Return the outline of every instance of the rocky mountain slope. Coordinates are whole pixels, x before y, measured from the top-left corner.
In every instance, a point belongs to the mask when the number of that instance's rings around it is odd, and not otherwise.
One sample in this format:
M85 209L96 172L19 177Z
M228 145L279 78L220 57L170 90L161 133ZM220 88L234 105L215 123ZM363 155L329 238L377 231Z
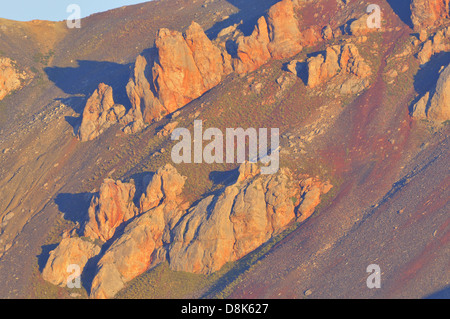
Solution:
M401 2L388 1L284 0L280 1L160 0L101 13L83 19L81 30L66 30L64 23L0 21L0 112L1 134L0 275L4 279L0 297L73 297L110 298L130 294L166 264L170 276L183 274L186 287L189 278L200 278L190 291L178 297L399 297L423 297L447 287L450 273L441 271L448 260L448 160L449 80L450 16L448 0ZM195 119L221 130L233 127L280 128L280 170L274 175L263 175L256 164L173 164L170 153L174 145L170 135L176 127L193 128ZM365 286L366 266L379 262L387 289L371 290ZM68 266L74 264L81 268L82 288L75 291L66 288ZM367 7L374 2L381 8L381 28L369 27ZM168 278L165 288L176 284ZM151 297L142 290L137 295Z

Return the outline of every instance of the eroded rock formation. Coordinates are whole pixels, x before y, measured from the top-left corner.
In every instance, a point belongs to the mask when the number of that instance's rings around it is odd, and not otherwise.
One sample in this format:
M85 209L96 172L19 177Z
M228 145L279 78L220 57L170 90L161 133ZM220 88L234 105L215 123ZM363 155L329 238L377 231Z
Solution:
M241 258L265 242L296 218L295 208L300 192L300 186L293 181L289 171L283 170L277 174L268 176L251 174L240 176L237 183L227 187L218 195L212 195L204 199L197 205L190 209L173 231L173 239L169 251L171 268L175 270L207 274L217 271L226 263Z
M12 92L21 88L24 80L29 76L24 72L20 72L17 68L14 61L8 58L0 58L0 101L6 96Z
M423 28L432 27L440 24L442 20L450 18L450 0L411 0L411 19L414 25L415 29L419 30Z
M113 97L113 90L110 86L103 83L101 83L88 100L82 115L82 121L78 131L78 135L81 141L87 141L95 139L98 136L106 129L112 125L119 122L119 121L125 114L126 110L124 106L119 104L115 104Z
M450 119L450 65L448 65L441 73L437 82L436 87L432 91L428 92L416 103L413 108L413 116L420 119L427 118L434 121L439 122L444 122Z
M255 70L259 67L264 64L270 59L271 55L268 48L269 41L269 33L266 18L261 16L258 21L253 32L249 37L241 36L236 40L237 48L236 57L233 61L234 70L238 73L246 73Z
M345 73L346 76L343 82L340 86L340 92L343 94L347 94L360 92L363 89L368 85L367 77L371 75L371 69L361 56L357 48L354 44L346 44L342 46L337 45L327 48L325 54L319 54L308 59L307 62L308 76L307 85L312 88L324 83L339 73Z
M231 63L225 54L210 41L199 24L193 22L186 31L184 35L180 32L163 29L159 30L155 43L157 51L156 55L147 59L142 56L137 58L132 76L127 86L127 91L132 107L127 117L130 133L139 130L144 122L148 124L180 108L218 84L227 73L231 72Z
M93 196L88 212L88 219L84 227L84 236L88 237L94 240L99 239L99 240L106 241L113 237L116 228L136 215L138 211L133 202L134 195L136 190L134 184L130 183L123 183L119 181L115 181L110 179L106 179L101 186L98 195Z
M441 29L437 31L428 38L427 36L421 46L417 56L421 65L425 64L431 60L432 56L441 52L446 52L450 51L450 27L446 27L448 28Z
M109 298L114 296L127 282L146 271L153 265L165 259L164 247L170 243L170 231L182 215L185 208L181 194L185 181L185 177L181 176L172 165L168 165L158 170L149 183L140 199L139 210L142 214L127 225L122 235L112 244L99 261L98 266L99 270L92 283L91 298Z
M310 216L320 201L320 196L329 191L331 185L321 183L313 178L304 178L298 181L288 169L282 169L275 175L261 175L260 170L256 164L246 163L239 168L239 175L235 183L224 188L214 195L210 195L189 208L189 204L184 201L182 192L185 180L170 163L159 170L151 177L141 196L137 206L133 203L134 185L106 180L100 191L100 195L93 199L84 235L93 239L114 240L99 259L97 266L98 270L92 282L91 298L111 298L131 280L166 259L173 270L185 271L206 274L219 270L224 264L241 258L261 245L293 221L303 221ZM84 266L87 260L80 260L79 245L86 243L78 238L67 238L55 249L45 267L46 279L57 284L60 271L68 262L80 262ZM88 250L87 258L97 255L100 248L92 245L82 248ZM120 234L111 239L119 224L126 225ZM63 266L55 268L56 261Z
M123 125L125 133L136 133L152 121L158 120L182 107L191 101L197 98L221 82L224 77L234 71L238 73L247 73L255 70L272 58L279 59L290 57L300 52L305 45L313 45L321 39L320 31L308 26L303 26L296 16L295 10L298 2L290 0L282 0L271 7L266 14L259 19L252 34L246 37L242 35L236 39L235 47L236 52L230 54L225 50L225 46L217 46L208 38L199 24L193 22L184 33L169 30L164 28L159 30L155 43L155 53L145 57L140 55L136 60L134 68L126 89L132 107L124 117L122 112L117 120ZM110 122L103 119L101 115L106 107L92 107L101 103L95 102L99 93L95 93L86 108L91 109L83 126L82 140L94 139L105 125L105 128Z
M50 282L55 285L63 287L67 286L68 275L69 277L68 267L71 265L76 265L80 267L80 271L82 271L89 259L99 254L101 249L99 246L77 237L72 238L66 238L61 241L57 248L50 252L49 258L44 269L43 270L42 275L45 280Z
M290 57L300 52L303 48L300 43L301 35L298 24L298 20L295 16L294 8L294 4L292 0L282 0L271 7L268 12L267 17L267 22L269 30L269 41L268 48L273 58L280 59Z

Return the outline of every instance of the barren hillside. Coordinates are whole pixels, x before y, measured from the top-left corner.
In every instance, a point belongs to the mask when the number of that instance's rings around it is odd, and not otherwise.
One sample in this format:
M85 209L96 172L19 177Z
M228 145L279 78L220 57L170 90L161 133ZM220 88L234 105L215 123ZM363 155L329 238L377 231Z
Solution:
M0 298L418 298L447 295L450 283L449 206L450 34L450 9L447 1L236 0L158 0L99 13L82 19L80 29L67 29L64 22L0 20L0 279ZM172 133L184 129L194 133L200 120L204 131L210 127L224 133L231 128L279 129L279 147L271 153L279 155L279 170L266 176L262 162L174 162L172 150L178 145ZM380 265L382 289L367 289L368 265ZM80 265L82 288L67 288L67 265ZM252 147L249 138L232 145ZM378 12L380 25L369 24ZM218 144L214 156L227 147ZM367 12L369 4L381 9Z

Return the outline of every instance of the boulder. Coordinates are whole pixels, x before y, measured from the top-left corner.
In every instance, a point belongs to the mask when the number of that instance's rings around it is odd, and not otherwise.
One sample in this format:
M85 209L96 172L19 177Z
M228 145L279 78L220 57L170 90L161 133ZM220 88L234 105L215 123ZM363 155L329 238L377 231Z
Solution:
M161 108L159 100L155 98L155 89L152 83L148 81L152 79L151 72L152 64L149 64L146 57L139 55L136 60L132 74L126 87L127 94L132 106L123 124L130 126L130 133L135 133L144 127L144 123L151 123L153 114L152 110ZM153 64L153 58L148 60Z
M167 217L171 216L171 212L167 205L160 206L137 218L130 223L125 229L123 235L115 241L107 250L98 263L98 271L92 282L90 298L101 299L111 298L124 287L126 283L149 269L153 262L158 260L157 250L164 245L162 241Z
M82 121L78 131L78 135L81 141L87 141L92 140L99 136L102 132L113 124L118 123L121 118L125 115L126 110L124 106L114 103L113 94L113 89L108 85L101 83L88 100L84 109L82 116Z
M92 283L90 298L111 298L129 281L143 273L154 265L165 260L166 253L165 248L170 242L170 231L184 213L185 208L181 194L186 179L179 174L173 166L167 164L154 175L141 198L140 205L141 215L137 217L126 226L122 235L112 243L98 263L98 271Z
M0 101L6 96L12 92L21 88L24 80L29 76L24 72L19 72L16 66L16 62L8 58L0 58Z
M100 253L100 247L92 243L77 237L72 238L67 238L63 239L56 249L52 250L50 253L49 258L42 272L43 279L57 286L66 287L68 278L72 274L68 272L68 266L74 264L79 266L81 273L89 259L93 258Z
M321 35L322 33L322 38L325 40L330 40L334 38L334 33L330 25L326 25L322 30Z
M307 62L308 76L307 85L312 88L322 84L338 74L344 74L340 89L341 94L354 94L359 92L365 88L368 84L367 77L371 75L371 70L369 66L360 55L357 47L353 44L346 44L341 46L337 45L327 48L325 54L319 54L308 59Z
M440 122L444 122L450 119L450 65L448 65L441 73L439 77L435 88L431 91L426 93L413 107L413 116L416 118L427 118L433 121Z
M269 52L274 59L281 59L293 56L301 51L303 47L300 43L302 36L300 32L297 19L294 10L294 5L292 0L282 0L271 7L267 14L267 23L269 31L269 38L270 42L268 45Z
M98 194L93 197L88 212L88 219L84 226L84 236L88 237L94 240L98 239L105 242L113 237L117 228L125 222L137 215L138 210L133 201L136 189L133 183L124 183L110 179L106 179L101 186Z
M161 108L153 110L152 117L155 118L171 113L204 93L205 88L201 74L196 65L192 52L186 42L181 32L165 29L161 29L158 33L155 43L158 53L153 69L153 79L161 102Z
M432 27L440 24L446 19L450 18L450 0L411 0L411 19L413 23L416 30L419 30L423 28Z
M233 61L233 67L236 73L247 73L255 70L265 63L270 59L271 55L268 48L269 38L268 26L265 17L260 17L252 34L246 37L241 36L236 40L237 48L236 57Z
M219 194L206 197L184 215L172 232L173 236L169 250L170 267L174 270L205 274L209 274L218 270L227 263L241 258L258 247L287 226L296 217L295 204L299 196L300 188L292 180L292 176L288 170L282 170L276 175L260 175L255 164L248 163L241 167L239 180L234 184L224 188Z
M428 39L422 44L417 56L421 65L423 65L430 61L432 56L438 53L450 51L450 46L448 30L450 30L450 26L448 29L443 29L439 30L435 33Z
M168 164L158 170L152 178L141 197L140 202L139 209L141 213L145 212L160 205L163 200L172 201L179 204L182 200L181 194L185 183L186 177L180 175L177 171L171 164Z
M201 26L193 21L185 32L184 37L188 46L192 52L193 58L202 78L205 91L219 84L225 73L224 64L224 58L220 49L214 45L206 35Z
M333 186L328 182L323 183L316 179L310 178L306 178L300 182L301 190L301 202L298 208L297 213L297 221L302 222L309 218L314 212L316 207L320 204L320 199L321 195L326 194L330 191Z

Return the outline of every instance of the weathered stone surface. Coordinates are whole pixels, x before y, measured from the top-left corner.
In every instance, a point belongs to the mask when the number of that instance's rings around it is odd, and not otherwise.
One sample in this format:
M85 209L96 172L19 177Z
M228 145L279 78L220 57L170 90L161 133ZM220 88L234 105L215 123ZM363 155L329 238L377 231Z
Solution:
M93 281L91 291L91 298L111 298L129 281L146 271L153 265L165 260L165 248L170 242L170 231L178 221L186 208L183 202L181 194L185 178L178 174L174 167L168 164L154 175L140 201L140 207L141 215L127 225L123 233L107 250L98 263L98 272Z
M421 65L425 64L430 61L432 56L437 53L450 51L450 40L449 42L450 36L450 27L448 28L439 30L435 33L421 45L420 51L418 52L417 57Z
M127 91L132 107L124 122L127 126L125 132L132 133L142 128L145 123L149 123L175 111L200 96L205 92L218 84L226 74L231 71L230 59L217 47L208 38L199 24L192 22L184 35L180 32L168 30L164 28L159 30L155 43L157 54L149 59L139 56L136 61L133 73L127 86Z
M348 33L355 36L367 35L369 33L373 32L377 30L377 28L373 28L369 27L368 20L370 16L370 14L365 14L360 17L350 22L348 26Z
M352 44L346 44L342 46L337 45L327 48L325 55L321 54L312 57L307 60L308 76L307 85L312 88L324 83L339 73L343 73L346 75L340 87L340 92L343 94L353 94L359 92L369 84L365 79L372 74L369 66L360 55L356 46Z
M98 88L91 96L88 100L82 115L82 122L79 128L78 135L81 141L88 141L94 139L102 133L102 132L113 124L117 123L125 114L126 110L124 106L114 103L112 88L106 84L100 83Z
M329 40L333 39L334 35L334 33L330 25L326 25L322 30L322 38L325 40Z
M269 51L274 59L280 59L290 57L300 52L303 48L300 43L301 35L298 25L298 22L294 10L294 5L292 0L282 0L271 7L268 12L267 17L267 22L269 30L269 36L270 42L268 46Z
M235 72L240 73L247 73L255 70L265 63L270 59L271 55L268 48L269 41L269 33L267 23L265 17L260 17L252 34L247 37L242 36L237 39L237 58L233 60L234 68Z
M306 184L303 188L293 181L291 174L288 170L282 170L274 175L258 175L259 170L254 163L241 166L240 175L236 183L223 189L220 194L207 197L190 209L173 230L173 238L169 249L170 267L175 270L207 274L219 270L225 263L239 259L258 247L284 228L298 216L304 220L310 215L319 202L318 197L327 189L314 187L312 182ZM301 207L301 211L296 212L296 207Z
M439 122L444 122L450 119L450 66L447 66L440 75L436 85L435 89L427 93L417 102L413 108L413 116L417 118L427 118L434 121Z
M199 273L208 274L220 269L224 264L241 258L258 247L283 229L294 220L302 221L310 216L320 201L320 196L328 191L331 186L312 179L305 179L300 183L296 181L289 170L283 169L272 175L261 175L259 167L255 164L246 162L240 166L237 181L233 184L224 188L217 194L206 197L188 210L189 204L184 201L182 193L185 180L172 165L168 164L156 172L150 179L140 199L138 209L132 201L135 190L133 184L110 180L105 180L98 195L93 199L89 212L89 219L84 228L84 235L94 239L108 240L114 238L96 265L98 270L91 284L91 298L111 298L131 280L167 258L171 269ZM77 238L66 237L52 254L45 271L46 279L60 285L67 276L63 271L68 262L79 264L82 269L88 260L100 252L100 248L90 243ZM116 228L129 221L119 236L113 237Z
M158 99L155 98L153 84L148 81L152 79L151 74L151 67L144 56L139 55L136 60L132 75L127 85L126 90L132 106L132 108L127 115L126 123L129 127L130 133L136 132L143 128L144 123L151 123L152 119L152 109L161 107ZM149 60L153 63L153 58Z
M411 0L411 12L412 14L411 19L414 25L414 29L420 29L435 26L441 24L444 19L450 19L450 0Z
M294 74L295 75L299 77L300 75L300 73L304 65L303 66L302 61L298 60L291 60L286 66L287 70Z
M73 238L67 238L63 239L56 249L50 252L50 256L42 273L43 278L55 285L63 287L67 286L67 279L71 273L68 273L68 266L74 264L79 266L81 271L82 271L89 259L99 254L100 252L100 247L94 244L77 237Z
M430 119L442 122L450 120L450 66L447 66L441 74L438 79L435 91L431 99L430 105L428 109L427 115Z
M158 51L158 55L153 68L153 79L158 92L158 96L162 102L162 109L153 111L152 117L156 118L172 112L183 106L204 93L204 83L200 72L197 67L191 50L180 32L160 29L155 44Z
M136 190L134 184L130 183L123 183L119 181L115 181L107 178L103 183L100 188L99 194L94 196L88 211L88 219L84 227L84 236L99 240L106 241L112 238L116 230L119 226L133 217L139 212L133 202L134 195Z
M320 203L320 196L329 192L333 186L328 182L323 183L319 181L312 178L308 178L300 182L301 190L301 203L298 208L297 215L298 215L297 220L301 222L307 219L314 213L315 209Z
M174 130L178 125L179 123L176 121L172 122L171 122L164 126L162 130L157 133L157 136L160 137L160 138L169 136Z
M180 175L172 165L168 164L158 170L152 178L147 187L145 192L141 195L139 208L141 212L145 212L159 205L163 200L167 200L179 203L182 201L181 194L185 183L186 177Z
M224 66L224 59L221 50L213 44L209 38L208 38L200 25L193 21L186 31L184 35L186 42L192 53L196 65L202 78L205 91L217 85L222 79L225 73Z
M27 74L24 72L19 72L15 66L15 62L8 58L0 58L0 101L6 96L12 92L21 88L23 81L27 78Z
M118 291L124 287L125 283L146 271L150 266L155 256L154 253L157 248L162 246L162 238L165 225L164 217L165 213L163 207L159 207L139 217L128 225L125 230L123 235L110 246L98 263L99 270L92 283L90 298L112 298Z
M326 81L330 78L336 75L340 70L338 53L339 54L338 47L334 46L334 47L327 48L325 55L320 54L316 56L312 57L307 60L308 76L307 86L311 87L315 87Z

